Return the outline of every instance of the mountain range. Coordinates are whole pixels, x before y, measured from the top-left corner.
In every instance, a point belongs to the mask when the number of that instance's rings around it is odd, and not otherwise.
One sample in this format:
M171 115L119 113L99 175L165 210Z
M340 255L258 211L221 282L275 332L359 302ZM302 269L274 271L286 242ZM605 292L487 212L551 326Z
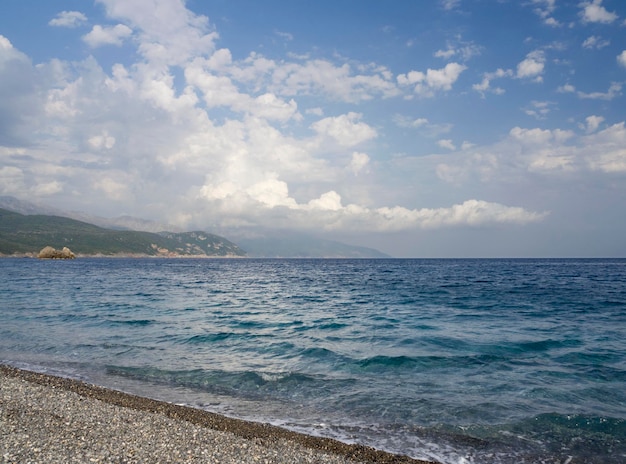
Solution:
M78 255L96 255L232 257L339 258L383 258L389 256L374 249L349 245L335 241L322 239L308 235L289 232L258 231L252 236L242 236L232 241L221 236L203 231L184 232L170 225L133 217L104 218L77 212L68 212L7 196L0 196L0 255L35 255L45 246L60 248L66 246Z

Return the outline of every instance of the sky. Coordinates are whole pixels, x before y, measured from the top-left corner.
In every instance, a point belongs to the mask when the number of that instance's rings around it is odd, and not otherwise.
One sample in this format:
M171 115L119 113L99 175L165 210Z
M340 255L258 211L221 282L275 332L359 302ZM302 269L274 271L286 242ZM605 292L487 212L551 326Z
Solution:
M379 0L212 0L3 0L0 15L0 194L64 209L106 217L126 215L168 223L185 230L200 229L233 237L291 231L373 248L398 257L626 257L626 2L619 0L436 0L383 2Z

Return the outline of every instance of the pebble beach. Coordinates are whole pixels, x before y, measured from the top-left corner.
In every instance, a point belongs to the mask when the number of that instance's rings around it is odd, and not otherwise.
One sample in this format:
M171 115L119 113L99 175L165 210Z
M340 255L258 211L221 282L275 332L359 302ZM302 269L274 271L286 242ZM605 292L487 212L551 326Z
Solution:
M148 463L326 463L330 464L377 463L399 463L425 464L425 462L359 445L346 444L335 440L299 434L267 424L243 421L188 407L158 401L103 388L76 380L37 373L0 365L0 463L86 463L91 462Z

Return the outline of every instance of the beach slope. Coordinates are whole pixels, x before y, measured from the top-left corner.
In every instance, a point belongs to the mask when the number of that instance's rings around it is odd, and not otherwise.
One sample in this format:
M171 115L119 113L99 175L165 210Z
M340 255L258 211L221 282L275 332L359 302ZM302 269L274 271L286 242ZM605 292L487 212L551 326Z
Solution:
M364 446L347 444L334 440L300 434L269 425L238 420L196 409L153 400L95 386L80 381L27 371L0 365L0 462L29 462L66 463L111 462L135 463L143 462L228 463L326 463L333 464L364 463L425 464L421 461L387 453Z

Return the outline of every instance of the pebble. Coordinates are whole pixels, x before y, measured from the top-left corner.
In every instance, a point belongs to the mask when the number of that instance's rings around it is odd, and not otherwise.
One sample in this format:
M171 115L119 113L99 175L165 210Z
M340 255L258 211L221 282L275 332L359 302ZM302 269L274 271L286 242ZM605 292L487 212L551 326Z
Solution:
M404 456L398 456L358 445L350 445L332 440L298 434L265 424L249 423L190 408L160 402L86 384L78 381L39 374L0 365L0 455L2 463L191 463L318 464L424 463Z

